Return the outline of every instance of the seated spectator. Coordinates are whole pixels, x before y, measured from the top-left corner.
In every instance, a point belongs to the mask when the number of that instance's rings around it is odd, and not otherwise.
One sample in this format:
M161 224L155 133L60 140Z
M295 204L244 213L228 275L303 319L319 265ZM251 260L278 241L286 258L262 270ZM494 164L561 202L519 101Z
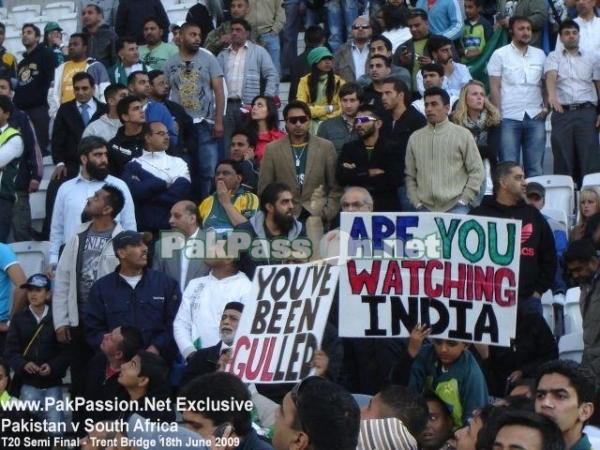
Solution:
M223 353L231 353L230 349L234 342L236 333L244 307L243 303L233 301L226 304L222 313L219 326L219 333L220 341L212 346L192 351L186 359L186 366L181 381L181 386L184 386L196 377L217 371L224 371L226 364L230 358Z
M432 344L423 345L423 341L430 334L430 328L424 325L417 324L411 332L407 354L404 361L400 360L392 371L392 382L404 384L408 373L408 386L413 390L420 393L431 390L451 407L454 429L468 424L473 411L487 404L488 394L485 378L474 357L468 350L468 344L452 340L434 339Z
M588 447L579 446L571 447L565 444L560 435L560 431L555 422L532 412L526 411L511 411L499 417L496 423L497 433L494 440L493 446L494 450L526 449L562 450L580 448L592 448L587 440L578 445L586 444Z
M579 194L578 222L577 225L572 228L569 235L569 241L579 240L583 238L585 233L586 223L589 218L595 214L600 213L600 190L596 187L592 186L588 186L582 188Z
M3 46L5 38L6 31L6 27L4 23L0 22L0 77L16 78L17 74L17 58L13 54L9 53L5 47Z
M100 62L107 68L116 63L118 57L116 51L115 45L118 38L112 27L104 19L104 9L93 3L81 8L82 33L88 37L88 54ZM81 2L85 1L86 3L90 0L81 0ZM109 16L110 12L107 12L106 16ZM109 17L105 18L110 22ZM107 0L111 2L117 0ZM98 0L101 2L106 0Z
M256 97L252 100L251 107L250 116L246 125L256 132L258 139L255 150L255 156L260 164L264 154L265 146L269 143L286 136L286 134L279 129L279 125L278 108L273 97L260 95Z
M442 88L444 79L444 69L440 64L434 63L423 65L421 71L418 73L422 74L423 80L423 86L425 90L435 87ZM421 99L414 100L411 105L424 116L426 115L425 110L424 98L419 98ZM450 110L451 112L458 99L458 97L454 95L450 95Z
M252 129L246 128L235 130L232 134L230 152L230 158L240 164L242 169L242 187L248 191L255 193L257 192L260 166L255 154L255 150L258 144L258 138L256 133Z
M472 133L485 168L486 178L473 205L478 205L484 195L492 195L492 188L491 173L498 161L498 156L500 141L500 132L501 116L499 110L487 99L483 83L471 79L461 90L452 115L452 121L456 124L468 129Z
M117 112L117 106L118 102L127 96L128 92L127 87L121 84L109 84L104 91L104 98L108 109L107 113L99 117L95 120L91 120L84 130L82 137L91 136L98 136L102 138L107 142L113 139L122 125Z
M444 444L453 437L452 429L453 425L451 417L451 412L447 404L443 401L434 393L425 393L423 397L427 405L429 415L425 428L417 437L421 450L437 450L442 449Z
M15 402L16 398L10 394L11 380L11 370L10 366L6 360L0 357L0 411L5 410L6 406L9 402Z
M123 364L117 381L127 392L127 399L131 401L137 401L138 407L132 405L131 410L122 412L117 419L127 422L133 413L137 413L146 419L155 422L165 422L169 423L175 421L175 411L174 407L155 408L149 407L145 402L167 402L169 398L168 383L168 375L169 369L165 360L155 353L148 351L139 351L130 361Z
M205 441L215 437L218 426L227 425L221 432L221 436L226 439L231 438L237 438L240 444L230 447L235 449L272 450L271 446L259 437L252 425L252 411L242 407L227 410L210 408L201 409L187 406L182 412L184 422L189 429L199 434ZM221 372L217 372L204 375L193 380L181 389L179 396L185 400L187 405L198 405L207 399L216 404L233 401L240 405L251 401L251 396L249 390L243 382L232 374Z
M386 56L379 54L375 54L369 57L369 68L368 72L370 76L371 81L368 85L364 86L364 95L363 97L364 103L375 106L377 109L378 113L383 115L384 111L383 100L382 101L384 80L390 78L391 68L391 61Z
M386 37L382 35L374 35L369 44L369 58L375 55L383 55L391 61L393 54L391 41ZM390 69L390 75L404 81L407 85L411 85L411 76L409 71L404 67L390 63L388 66ZM368 69L357 81L363 88L369 85L372 80Z
M163 29L159 21L156 17L150 16L144 19L143 26L143 32L145 43L139 47L139 55L141 60L150 68L154 70L160 70L168 59L172 56L178 53L178 48L170 43L163 42L164 31L169 29Z
M319 125L323 120L337 116L341 113L339 97L339 90L345 81L333 73L333 54L325 47L317 47L308 54L307 59L311 68L310 73L301 78L298 86L297 99L304 102L309 106L311 118L311 133L315 135Z
M241 166L238 162L231 160L223 160L216 166L215 177L216 191L199 205L199 214L202 221L202 229L206 231L211 230L217 233L217 237L222 237L231 231L237 225L252 217L258 209L259 203L258 198L255 194L248 192L241 186L242 178L242 171Z
M353 397L340 386L319 377L308 377L296 385L291 392L287 393L283 400L274 427L273 444L274 450L287 450L294 448L301 450L326 450L330 449L345 450L356 450L360 428L360 411Z
M115 48L118 58L117 62L112 66L108 70L109 79L111 83L117 83L126 84L129 75L135 71L142 71L146 72L149 70L145 63L140 60L138 46L134 38L121 37L116 41Z
M401 421L413 438L419 435L424 429L426 425L428 416L428 411L427 406L422 396L412 391L405 386L391 385L378 393L370 400L369 404L361 409L361 420L383 419L394 418Z
M52 311L48 304L51 294L51 282L44 274L38 273L28 278L27 282L19 287L27 290L28 308L14 315L9 326L4 354L9 364L23 384L20 393L20 399L24 401L38 401L43 405L39 413L44 420L57 425L63 421L63 410L47 404L50 399L55 402L62 401L62 380L70 363L67 346L58 342L52 323Z
M100 350L89 362L86 370L85 397L88 401L103 402L115 399L125 399L126 397L123 387L118 382L122 365L128 362L143 349L143 336L140 330L132 326L120 326L105 334L100 345ZM118 418L118 411L104 411L93 409L89 411L89 417L95 422L103 420L114 420Z
M53 52L56 60L56 66L63 64L68 54L68 46L62 42L62 38L63 30L57 22L47 22L44 29L43 45L48 49Z
M244 304L250 299L251 282L245 274L238 269L238 262L232 259L215 259L206 258L205 263L212 271L206 276L191 280L183 293L181 304L174 319L173 328L174 337L180 352L186 359L198 350L216 345L220 339L219 327L222 314L226 305L231 302L238 302Z
M490 39L493 33L493 29L492 24L485 18L481 14L485 0L464 0L465 16L463 34L458 47L458 51L461 57L461 61L465 64L482 53L487 43Z
M358 440L357 450L370 450L374 448L378 448L410 450L418 450L417 440L411 434L401 420L393 418L385 419L365 419L361 420L360 432Z
M301 78L310 72L310 66L307 58L309 53L314 49L318 47L325 46L326 40L325 30L319 25L312 25L305 29L304 38L305 50L298 55L295 51L291 56L284 53L283 58L291 58L291 64L289 70L289 76L284 75L281 80L282 82L287 81L291 82L288 96L288 102L294 101L297 97L297 89ZM295 42L297 40L296 36L293 37ZM294 43L294 50L296 47L296 43Z
M118 130L114 138L108 141L108 157L110 173L115 176L120 177L126 164L133 159L139 157L143 154L145 143L143 132L143 127L146 122L146 117L141 100L137 97L131 95L121 99L117 104L116 111L122 125Z

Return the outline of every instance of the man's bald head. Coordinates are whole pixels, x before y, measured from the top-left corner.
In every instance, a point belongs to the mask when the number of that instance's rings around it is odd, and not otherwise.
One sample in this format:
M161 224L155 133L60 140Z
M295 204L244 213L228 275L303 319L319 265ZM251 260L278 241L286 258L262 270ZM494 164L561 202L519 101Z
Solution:
M200 220L198 208L196 204L187 200L176 202L171 209L169 223L171 229L181 231L188 239L199 228Z

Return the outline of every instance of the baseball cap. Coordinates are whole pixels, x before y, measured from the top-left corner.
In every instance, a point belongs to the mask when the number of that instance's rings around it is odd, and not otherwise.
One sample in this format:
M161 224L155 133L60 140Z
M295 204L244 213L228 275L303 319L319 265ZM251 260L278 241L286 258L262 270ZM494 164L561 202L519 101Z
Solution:
M180 27L186 22L184 21L177 21L179 22L171 23L169 29L172 32L176 29L182 28Z
M152 234L147 232L138 232L130 230L126 230L119 233L113 239L113 248L116 253L118 249L124 248L128 245L136 245L143 241L144 242L149 242L152 238Z
M526 196L534 195L538 195L541 198L545 198L545 188L539 183L535 182L531 182L527 184L526 189Z
M62 32L63 30L57 22L49 22L45 25L44 29L44 33L46 33L52 31L60 31Z
M30 287L43 288L50 290L51 286L51 282L46 276L46 274L38 273L31 276L27 279L26 283L20 286L21 289L26 289Z

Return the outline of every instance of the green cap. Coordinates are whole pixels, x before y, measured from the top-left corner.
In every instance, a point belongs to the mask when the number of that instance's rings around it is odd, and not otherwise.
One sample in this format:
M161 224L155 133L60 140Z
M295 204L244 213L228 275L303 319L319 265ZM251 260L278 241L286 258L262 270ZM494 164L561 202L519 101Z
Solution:
M44 29L44 33L50 32L53 31L60 31L62 32L63 30L57 22L49 22L45 25Z
M308 62L310 66L316 64L325 58L333 58L333 54L329 50L327 47L321 46L322 47L317 47L310 51L307 57Z

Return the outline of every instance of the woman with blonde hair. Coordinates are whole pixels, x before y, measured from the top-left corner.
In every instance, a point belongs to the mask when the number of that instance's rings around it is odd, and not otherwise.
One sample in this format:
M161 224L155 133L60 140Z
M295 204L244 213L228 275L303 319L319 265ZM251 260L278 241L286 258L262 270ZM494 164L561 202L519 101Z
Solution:
M600 213L600 189L593 186L582 187L579 196L579 219L577 225L573 227L569 235L569 241L582 239L584 236L587 220L596 213Z
M491 171L498 161L498 154L500 139L500 131L501 115L498 109L487 99L484 85L479 81L471 79L461 90L459 99L456 103L453 119L454 123L468 129L473 134L485 168L486 178L479 194L473 202L471 206L477 206L485 194L492 194Z
M297 92L297 99L306 103L309 107L312 121L310 131L311 134L316 134L319 124L326 119L339 116L341 113L339 94L339 90L345 82L343 79L333 73L333 56L327 48L323 47L317 47L310 51L307 57L308 62L311 68L309 73L300 79Z

